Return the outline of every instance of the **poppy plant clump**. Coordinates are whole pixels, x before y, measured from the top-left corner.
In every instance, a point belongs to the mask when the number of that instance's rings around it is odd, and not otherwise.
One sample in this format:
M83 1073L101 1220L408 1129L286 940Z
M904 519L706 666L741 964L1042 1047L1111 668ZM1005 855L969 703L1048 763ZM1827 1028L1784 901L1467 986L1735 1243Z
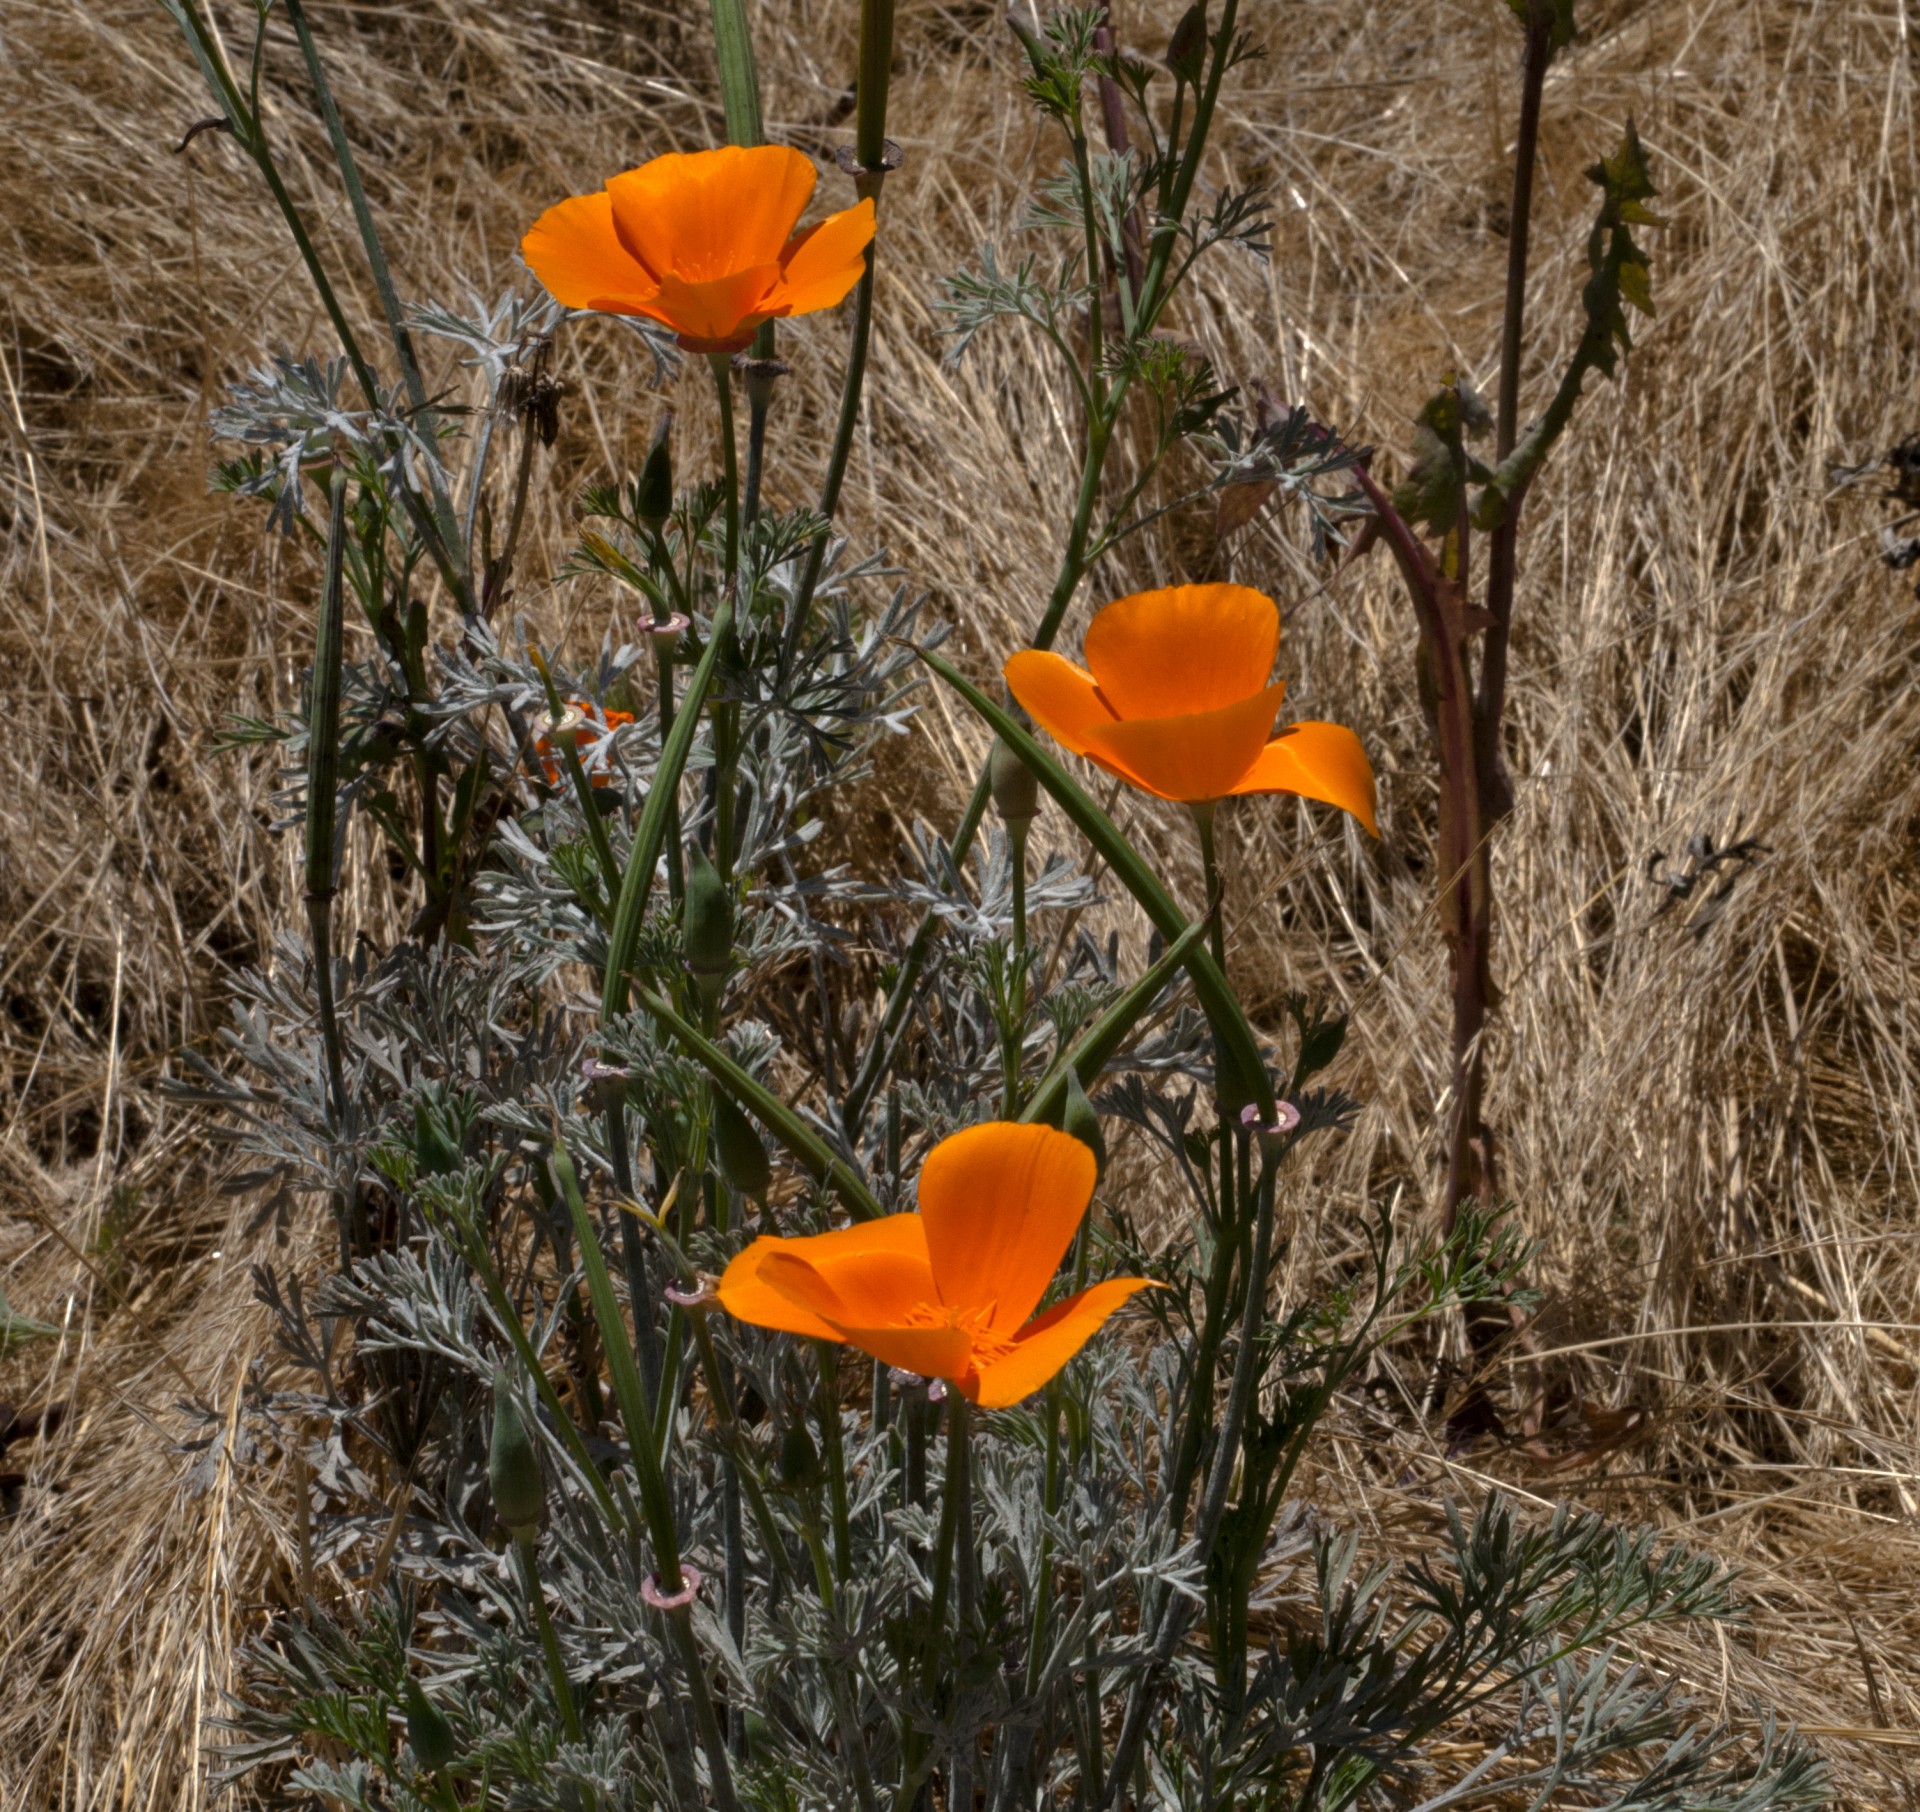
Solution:
M731 1262L717 1289L721 1304L736 1317L768 1328L854 1345L883 1362L923 1376L946 1379L982 1408L1008 1407L1043 1387L1127 1299L1152 1281L1133 1277L1106 1279L1034 1315L1089 1207L1096 1178L1096 1158L1081 1140L1044 1126L989 1121L944 1139L926 1159L919 1181L919 1212L893 1215L810 1237L759 1237Z
M1281 630L1278 608L1270 598L1247 587L1222 583L1179 586L1125 596L1096 613L1084 639L1088 671L1049 651L1031 649L1015 654L1003 667L1006 682L1019 704L1060 743L1135 786L1168 799L1197 805L1237 794L1288 793L1338 806L1378 835L1372 766L1352 730L1333 723L1301 722L1272 734L1285 682L1268 684Z
M565 199L542 214L521 242L526 263L555 299L567 307L650 318L673 330L686 351L705 354L741 351L764 321L833 308L861 278L875 227L874 203L867 199L803 231L794 230L816 187L816 171L805 155L786 147L765 145L663 155L609 179L600 192Z

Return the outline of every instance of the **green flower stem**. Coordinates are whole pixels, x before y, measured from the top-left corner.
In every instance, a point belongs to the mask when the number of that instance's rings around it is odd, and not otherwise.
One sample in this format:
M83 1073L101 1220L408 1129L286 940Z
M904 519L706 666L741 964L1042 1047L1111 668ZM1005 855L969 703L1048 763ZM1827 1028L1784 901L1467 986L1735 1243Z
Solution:
M862 0L856 95L855 161L857 195L872 199L878 212L885 174L885 134L896 0ZM858 420L871 339L877 239L868 246L864 271L856 292L854 319L838 417L818 509L830 525L836 514ZM823 532L809 549L787 634L790 648L799 646L824 563L829 536Z
M1019 1117L1022 1061L1024 1056L1027 1007L1027 940L1026 909L1027 853L1030 823L1029 819L1008 825L1012 881L1012 922L1010 946L1011 973L1010 978L1009 1022L1002 1035L1003 1117L1010 1120Z
M724 114L729 139L733 144L751 147L765 142L756 63L743 0L711 0L711 13Z
M654 1434L655 1423L612 1287L595 1224L584 1203L573 1167L562 1141L556 1136L550 1160L554 1180L568 1207L640 1494L640 1505L655 1558L655 1577L660 1590L670 1598L683 1588L677 1525ZM702 1747L707 1757L715 1803L726 1812L737 1812L726 1749L687 1610L663 1613L680 1657ZM646 1316L651 1304L635 1301L633 1311L636 1323Z
M536 1554L537 1541L530 1536L514 1538L514 1548L525 1596L539 1635L549 1677L564 1728L570 1740L578 1744L582 1739L582 1730L577 1708L539 1576Z
M819 1377L818 1411L822 1435L821 1452L827 1480L833 1535L833 1558L836 1579L843 1584L850 1578L852 1567L849 1500L838 1388L839 1346L823 1340L813 1342Z
M1270 1254L1276 1174L1275 1161L1270 1157L1262 1160L1254 1231L1253 1276L1249 1287L1245 1321L1214 1464L1195 1529L1194 1546L1199 1553L1209 1553L1218 1536L1258 1368L1258 1322L1264 1308L1264 1273ZM1149 1662L1134 1684L1109 1771L1110 1788L1100 1801L1103 1808L1112 1805L1115 1787L1126 1779L1141 1752L1150 1704L1192 1617L1192 1603L1185 1595L1169 1593L1162 1600Z
M937 1536L931 1602L926 1623L921 1684L922 1696L931 1702L937 1698L942 1666L946 1659L946 1621L955 1572L955 1554L963 1511L970 1511L971 1484L967 1401L956 1388L948 1391L947 1467L942 1489L941 1519ZM930 1768L930 1742L924 1730L912 1729L903 1746L903 1775L893 1801L893 1812L906 1812L914 1805ZM966 1567L971 1574L971 1556Z
M730 1380L719 1359L705 1313L691 1316L694 1342L711 1400L718 1415L729 1457L735 1461L749 1509L752 1513L771 1564L783 1584L791 1580L791 1572L787 1552L756 1472L751 1466L737 1466L742 1437L737 1419Z
M308 709L304 892L314 964L317 1011L325 1059L330 1117L335 1134L344 1134L349 1107L344 1078L343 1047L334 992L332 933L335 827L343 653L343 621L347 478L337 458L328 478L329 526ZM343 1250L343 1261L351 1268L351 1252Z

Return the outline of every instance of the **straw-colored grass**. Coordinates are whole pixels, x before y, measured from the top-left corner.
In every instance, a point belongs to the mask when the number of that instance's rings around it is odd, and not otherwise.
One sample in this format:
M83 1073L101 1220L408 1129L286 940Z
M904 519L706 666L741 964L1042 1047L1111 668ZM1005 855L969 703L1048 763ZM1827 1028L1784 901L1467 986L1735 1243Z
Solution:
M1537 406L1576 333L1592 162L1635 115L1672 224L1652 240L1660 310L1619 386L1597 382L1528 514L1510 739L1520 805L1498 836L1501 1007L1490 1058L1503 1182L1542 1248L1540 1344L1575 1395L1543 1450L1462 1453L1355 1406L1324 1450L1319 1495L1395 1542L1417 1542L1437 1497L1489 1478L1659 1524L1746 1567L1752 1628L1660 1652L1715 1707L1765 1701L1821 1737L1847 1805L1911 1806L1920 1752L1919 1222L1915 604L1874 558L1874 507L1828 489L1827 461L1880 449L1916 425L1914 49L1904 0L1582 0L1583 38L1547 96L1527 405ZM244 1436L243 1392L269 1345L247 1264L300 1265L311 1229L217 1192L224 1157L155 1087L172 1052L218 1025L223 986L297 906L289 841L269 834L265 764L209 752L224 714L285 707L310 646L311 572L205 487L205 414L224 384L271 351L324 346L324 324L260 186L219 136L172 148L209 106L165 17L146 0L12 0L0 13L0 663L0 1290L64 1335L0 1362L0 1398L74 1403L59 1435L5 1456L30 1482L0 1537L0 1802L15 1809L215 1805L207 1730L243 1640L299 1587L288 1481ZM1260 1L1244 10L1272 53L1233 85L1219 168L1274 189L1274 262L1220 257L1177 321L1232 380L1296 398L1396 460L1425 389L1451 369L1491 384L1517 34L1498 0ZM1369 1104L1299 1197L1298 1265L1341 1248L1363 1197L1403 1186L1408 1214L1433 1194L1445 1072L1445 975L1431 918L1433 777L1412 681L1410 616L1380 555L1327 581L1281 520L1218 548L1205 515L1179 518L1094 577L1094 596L1227 571L1287 600L1292 704L1358 726L1383 769L1384 844L1282 802L1236 812L1235 962L1268 1008L1290 986L1335 994L1355 1015L1339 1078ZM935 279L1012 226L1021 176L1057 155L1025 102L995 6L902 0L893 126L909 160L887 193L877 352L846 517L929 589L976 669L1021 639L1052 574L1076 448L1069 394L1014 331L988 336L958 371L943 366ZM451 301L518 281L517 234L538 207L656 149L709 143L719 129L701 9L576 0L314 5L406 288ZM582 480L635 464L660 406L630 336L602 322L564 333L565 432L540 476L518 607L587 653L611 600L549 585ZM854 0L761 0L755 13L772 130L809 150L846 136ZM982 739L934 698L913 745L848 807L862 846L884 857L910 815L948 816ZM796 374L777 407L773 494L800 502L815 481L845 328L823 317L783 335ZM351 227L279 37L276 134L331 257L351 259ZM1690 837L1766 846L1662 912ZM709 408L692 378L678 401L684 471L705 459ZM359 872L344 920L394 934L386 882ZM1169 21L1124 3L1122 38L1157 49ZM1189 884L1176 825L1139 827Z

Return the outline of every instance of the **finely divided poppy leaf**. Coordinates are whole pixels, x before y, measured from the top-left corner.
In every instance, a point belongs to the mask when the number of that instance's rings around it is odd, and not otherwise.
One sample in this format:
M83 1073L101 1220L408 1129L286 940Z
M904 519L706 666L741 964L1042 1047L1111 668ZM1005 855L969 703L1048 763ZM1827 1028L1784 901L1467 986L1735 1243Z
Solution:
M1191 928L1190 922L1117 827L1015 718L936 654L920 648L918 657L962 697L1021 757L1170 943L1180 941ZM1184 958L1203 1009L1267 1119L1274 1113L1274 1092L1256 1039L1224 976L1204 945L1195 943Z

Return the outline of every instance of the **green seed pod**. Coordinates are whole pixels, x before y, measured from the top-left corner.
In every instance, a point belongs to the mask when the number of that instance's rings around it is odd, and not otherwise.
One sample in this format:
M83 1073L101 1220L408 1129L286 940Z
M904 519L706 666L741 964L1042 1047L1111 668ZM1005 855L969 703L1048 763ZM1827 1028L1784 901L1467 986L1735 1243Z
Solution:
M771 1180L771 1163L764 1143L747 1115L726 1095L716 1088L713 1093L713 1129L720 1174L734 1194L764 1202Z
M1204 74L1207 43L1207 25L1204 0L1197 0L1183 15L1175 29L1169 44L1166 59L1167 66L1178 80L1197 87Z
M819 1454L804 1423L797 1420L790 1424L781 1442L778 1465L781 1479L790 1486L803 1487L817 1483L822 1475Z
M1032 771L1015 751L1000 738L996 737L989 756L990 787L995 804L1004 822L1011 828L1031 823L1038 811L1038 782Z
M517 1542L530 1541L538 1530L545 1508L544 1482L539 1458L503 1371L496 1374L493 1393L493 1424L489 1454L489 1477L496 1515Z
M730 890L708 857L695 845L688 867L685 885L682 944L684 962L709 1005L717 1001L732 961L733 909Z
M635 513L641 522L657 531L671 514L673 503L673 484L670 448L670 432L673 418L670 410L659 423L634 493Z
M414 1679L409 1676L405 1685L403 1702L409 1745L422 1772L438 1774L451 1767L458 1754L458 1744L451 1724Z
M1084 1144L1093 1154L1096 1164L1096 1181L1103 1177L1107 1166L1107 1148L1099 1118L1080 1082L1076 1068L1068 1065L1066 1095L1061 1122L1061 1129Z

